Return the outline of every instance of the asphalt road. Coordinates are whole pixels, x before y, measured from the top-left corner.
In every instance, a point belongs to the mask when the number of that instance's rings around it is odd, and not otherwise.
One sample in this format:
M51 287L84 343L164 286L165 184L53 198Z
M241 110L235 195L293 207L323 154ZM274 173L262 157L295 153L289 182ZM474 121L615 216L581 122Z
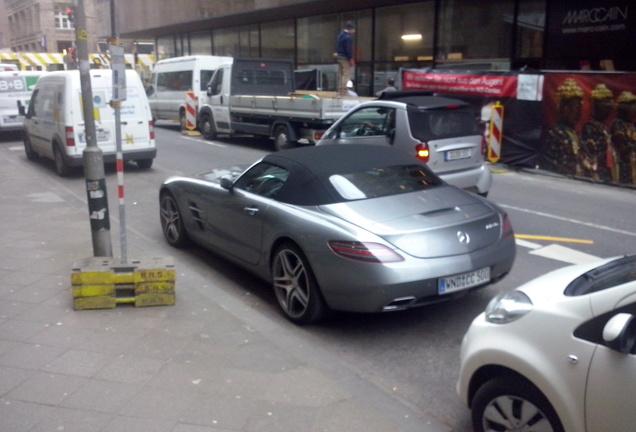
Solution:
M455 395L455 381L458 373L460 340L471 321L497 293L510 290L541 274L575 262L636 252L635 191L567 179L535 172L515 172L495 165L494 185L489 197L508 211L518 238L517 259L511 275L497 284L454 301L405 312L379 315L357 314L338 314L329 322L316 326L300 328L288 323L280 314L268 285L209 253L197 248L181 251L172 250L163 240L158 216L158 184L169 175L191 173L210 168L251 163L274 148L270 142L246 138L222 139L213 142L197 137L184 136L173 126L161 123L156 129L158 156L152 169L145 172L127 164L125 178L125 214L128 233L156 240L158 255L174 255L177 261L186 260L212 283L219 284L245 305L240 314L261 324L272 320L305 341L325 357L334 358L414 409L436 419L447 426L449 431L470 432L469 413ZM65 179L55 176L52 162L42 161L29 166L58 187L72 191L79 201L85 201L82 172ZM117 191L117 180L114 167L107 167L107 185L109 197L114 255L120 255ZM20 135L0 136L0 145L18 158L25 158ZM289 348L302 350L302 346Z

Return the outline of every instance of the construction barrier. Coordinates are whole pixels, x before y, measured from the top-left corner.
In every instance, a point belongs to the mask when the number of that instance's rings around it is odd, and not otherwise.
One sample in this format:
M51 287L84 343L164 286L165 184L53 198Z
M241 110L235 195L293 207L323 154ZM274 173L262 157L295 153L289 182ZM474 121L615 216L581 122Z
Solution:
M503 132L503 105L498 101L492 106L488 140L488 158L490 162L494 163L498 162L501 156L501 147Z
M175 284L176 276L172 258L156 258L145 260L134 260L129 264L124 265L116 263L113 258L103 257L92 257L74 263L71 276L72 290L75 310L96 309L109 309L114 308L119 304L131 304L137 307L175 305Z
M186 129L190 130L194 130L196 127L197 99L196 93L189 91L185 93L186 105L185 119L186 121L185 125Z

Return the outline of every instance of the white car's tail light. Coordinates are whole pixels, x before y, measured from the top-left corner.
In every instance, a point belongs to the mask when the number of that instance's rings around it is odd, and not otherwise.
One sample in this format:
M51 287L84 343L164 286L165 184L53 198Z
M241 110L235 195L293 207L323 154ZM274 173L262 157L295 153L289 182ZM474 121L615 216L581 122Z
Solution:
M65 128L66 140L66 146L69 147L73 147L75 146L75 142L74 131L73 127L67 127Z
M153 140L155 139L154 123L155 122L151 121L149 123L149 129L150 139Z
M533 304L529 297L524 293L520 291L514 291L502 294L492 299L486 308L485 313L486 321L497 324L504 324L509 323L518 319L530 312L533 308Z
M382 263L399 262L404 260L404 258L391 249L381 244L365 242L345 241L329 241L329 246L334 253L338 256L358 261L373 263Z

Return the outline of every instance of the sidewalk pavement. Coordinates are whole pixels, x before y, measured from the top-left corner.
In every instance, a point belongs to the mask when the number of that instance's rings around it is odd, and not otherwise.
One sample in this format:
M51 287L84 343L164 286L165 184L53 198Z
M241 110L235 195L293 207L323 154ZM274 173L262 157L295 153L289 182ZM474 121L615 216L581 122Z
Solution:
M276 322L248 308L236 298L213 286L220 281L206 279L191 262L176 259L176 305L140 308L119 304L115 309L74 311L69 277L74 262L92 256L91 234L85 201L56 182L47 181L49 173L34 172L25 159L0 155L0 378L0 430L4 432L122 432L230 432L440 432L449 430L377 387L303 339L300 333L284 320ZM152 258L163 239L148 239L129 234L129 258ZM113 235L118 225L110 208ZM148 223L158 223L158 215L151 214Z

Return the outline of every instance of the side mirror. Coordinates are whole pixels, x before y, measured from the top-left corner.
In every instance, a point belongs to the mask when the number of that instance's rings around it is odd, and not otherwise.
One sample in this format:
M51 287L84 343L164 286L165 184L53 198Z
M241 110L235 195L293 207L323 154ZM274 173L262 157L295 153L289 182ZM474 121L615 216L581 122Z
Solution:
M605 325L602 336L608 347L624 354L632 353L636 347L636 320L633 315L626 313L619 313L611 318Z
M207 84L207 88L206 93L208 97L212 96L213 94L212 87L213 86L209 84L208 86Z
M221 177L220 182L221 187L229 191L231 191L233 186L233 181L234 177L231 175L225 175Z
M26 116L26 110L24 106L20 100L17 101L17 106L19 114L22 116Z
M146 88L146 92L147 96L152 96L155 92L154 86L150 85Z

